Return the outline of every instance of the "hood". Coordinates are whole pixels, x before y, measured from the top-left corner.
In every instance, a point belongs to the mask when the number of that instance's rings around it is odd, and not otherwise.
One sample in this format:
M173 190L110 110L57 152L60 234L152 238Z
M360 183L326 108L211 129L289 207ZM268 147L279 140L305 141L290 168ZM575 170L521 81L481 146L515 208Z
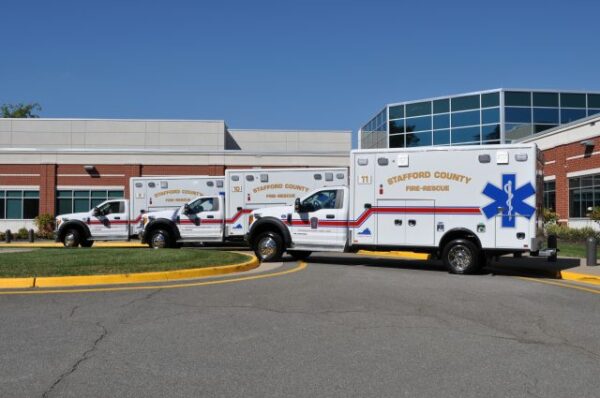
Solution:
M86 212L70 213L57 215L56 218L60 218L64 221L73 220L71 219L80 220L90 217L90 211Z
M179 209L172 209L168 210L165 210L153 212L146 213L143 215L149 219L157 219L159 218L170 219L174 218L177 214L179 210Z
M274 217L278 219L286 218L289 213L293 213L294 209L294 206L275 206L277 207L272 207L257 209L252 212L255 218L262 217Z

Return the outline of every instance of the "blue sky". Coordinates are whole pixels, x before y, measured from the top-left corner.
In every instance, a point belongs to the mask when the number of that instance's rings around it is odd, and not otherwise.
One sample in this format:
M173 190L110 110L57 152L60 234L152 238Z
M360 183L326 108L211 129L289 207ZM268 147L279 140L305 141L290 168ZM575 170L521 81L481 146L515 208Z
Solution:
M600 3L596 1L429 1L409 2L386 0L356 1L315 0L311 1L121 1L94 2L76 1L9 1L2 4L0 67L0 103L40 102L43 117L224 119L231 128L322 129L349 129L355 131L387 103L501 87L576 89L600 91L600 22Z

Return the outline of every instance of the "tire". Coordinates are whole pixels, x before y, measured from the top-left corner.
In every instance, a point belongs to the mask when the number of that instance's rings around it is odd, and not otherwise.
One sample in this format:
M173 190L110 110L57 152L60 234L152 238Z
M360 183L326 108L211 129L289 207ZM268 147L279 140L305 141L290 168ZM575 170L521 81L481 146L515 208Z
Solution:
M78 247L82 241L80 233L77 229L68 229L65 233L63 237L62 242L65 247L73 248L74 247Z
M442 255L443 262L450 273L457 274L470 274L475 272L481 268L481 262L480 251L474 243L468 240L462 239L451 240L444 248Z
M312 252L310 251L288 251L288 254L293 258L298 261L305 260L310 256Z
M80 244L81 244L81 247L89 248L93 246L94 242L93 240L82 240Z
M148 241L149 246L154 249L160 249L173 247L173 243L170 234L166 231L162 229L156 229L151 231Z
M278 233L272 232L263 232L253 241L253 249L258 259L262 262L272 262L280 260L284 251L283 239Z

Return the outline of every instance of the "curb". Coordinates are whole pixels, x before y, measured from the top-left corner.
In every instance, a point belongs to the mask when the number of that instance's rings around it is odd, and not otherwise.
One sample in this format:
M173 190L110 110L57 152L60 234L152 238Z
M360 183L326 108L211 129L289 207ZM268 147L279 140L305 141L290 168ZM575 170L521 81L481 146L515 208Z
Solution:
M49 242L36 243L22 242L17 242L13 243L0 243L0 249L3 248L62 248L65 246L61 243ZM148 245L137 242L94 242L94 245L90 248L100 247L104 248L111 247L134 248L143 247L148 247Z
M243 263L222 266L164 271L141 273L119 274L112 274L81 276L41 277L15 278L0 278L0 289L28 288L45 287L43 288L58 287L66 287L139 283L156 282L224 275L234 273L244 272L258 267L260 263L255 256L247 256L251 258Z
M392 251L384 252L363 250L359 250L357 254L362 255L369 256L384 257L388 257L401 259L424 260L429 260L431 257L431 255L426 253L419 253L404 251Z
M600 285L600 276L597 275L583 274L572 272L564 271L560 271L560 275L561 279L574 281L577 282L595 285Z

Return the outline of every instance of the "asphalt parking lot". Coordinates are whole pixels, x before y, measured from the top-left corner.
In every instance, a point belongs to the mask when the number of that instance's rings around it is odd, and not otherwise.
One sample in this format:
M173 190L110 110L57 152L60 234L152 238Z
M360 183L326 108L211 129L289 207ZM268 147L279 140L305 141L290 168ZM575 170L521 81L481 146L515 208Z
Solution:
M260 397L299 396L450 396L475 397L488 396L597 397L600 390L600 288L549 279L542 262L539 270L525 271L512 259L512 266L496 267L474 277L450 275L438 263L345 256L317 256L302 264L290 259L247 274L182 283L75 292L0 295L2 314L0 349L0 397L229 396Z

